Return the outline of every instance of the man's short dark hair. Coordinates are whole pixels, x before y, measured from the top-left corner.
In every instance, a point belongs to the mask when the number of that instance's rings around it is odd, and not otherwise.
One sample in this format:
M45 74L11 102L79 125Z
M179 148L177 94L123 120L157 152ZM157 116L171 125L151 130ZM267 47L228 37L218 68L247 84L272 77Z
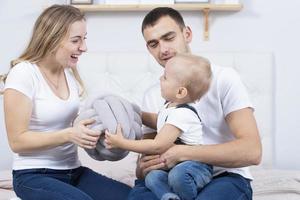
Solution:
M142 23L142 33L147 26L154 26L159 19L165 16L168 16L172 18L178 25L182 30L185 26L185 24L183 18L180 13L176 10L172 8L168 7L157 7L150 11L145 17Z

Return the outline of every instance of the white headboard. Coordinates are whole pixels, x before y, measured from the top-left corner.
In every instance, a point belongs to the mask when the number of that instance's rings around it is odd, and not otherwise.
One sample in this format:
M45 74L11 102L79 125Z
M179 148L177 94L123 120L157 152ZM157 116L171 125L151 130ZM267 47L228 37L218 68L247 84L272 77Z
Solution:
M79 70L86 85L88 93L92 94L98 91L108 91L122 96L140 105L141 103L144 91L152 84L157 81L162 71L162 69L147 52L89 52L80 57ZM255 112L263 144L263 157L262 166L271 168L273 159L273 134L273 69L273 59L271 53L243 52L198 52L197 54L208 58L214 63L227 67L233 67L239 72L243 80L249 91L256 109ZM136 154L132 154L121 161L111 163L107 162L98 162L88 157L86 153L80 150L80 157L84 165L86 165L111 177L122 174L123 181L133 184L128 181L134 174ZM6 168L11 165L11 161L12 157L5 138L1 143L2 152L6 152L0 157L1 164L0 168ZM5 136L4 124L2 119L1 130L1 136ZM3 119L3 112L0 112L0 118Z

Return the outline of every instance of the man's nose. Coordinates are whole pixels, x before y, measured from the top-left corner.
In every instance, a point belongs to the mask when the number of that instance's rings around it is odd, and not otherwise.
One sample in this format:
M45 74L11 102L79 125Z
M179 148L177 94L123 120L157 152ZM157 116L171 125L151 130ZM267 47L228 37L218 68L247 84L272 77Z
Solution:
M160 45L160 50L161 54L168 54L170 50L170 48L166 43L162 42Z

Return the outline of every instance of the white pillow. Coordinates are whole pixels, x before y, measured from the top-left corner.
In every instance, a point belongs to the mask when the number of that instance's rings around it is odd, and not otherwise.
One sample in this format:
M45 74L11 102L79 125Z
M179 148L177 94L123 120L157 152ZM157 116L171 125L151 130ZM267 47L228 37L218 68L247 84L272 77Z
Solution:
M4 171L0 171L0 188L3 189L11 189L13 188L12 183L12 171L10 170L2 170Z
M264 169L260 169L258 170L253 170L252 173L254 177L254 182L253 180L251 184L253 189L253 195L256 196L264 195L285 194L290 194L299 195L299 200L300 198L300 171L286 170Z

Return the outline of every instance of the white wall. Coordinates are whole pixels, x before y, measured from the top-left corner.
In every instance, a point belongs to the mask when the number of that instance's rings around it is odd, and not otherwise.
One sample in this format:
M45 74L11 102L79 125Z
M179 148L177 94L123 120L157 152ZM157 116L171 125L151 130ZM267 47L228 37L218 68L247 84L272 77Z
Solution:
M279 0L256 0L248 1L244 0L244 8L239 12L213 13L210 18L210 40L206 42L202 40L203 23L201 12L182 12L187 24L193 29L194 39L191 46L194 51L253 51L274 52L274 76L275 80L274 91L274 103L275 114L274 118L275 152L274 161L279 168L300 169L300 155L298 154L300 141L300 126L298 114L300 113L300 88L295 84L300 72L300 52L299 48L300 43L298 38L300 34L300 1L290 0L283 2ZM88 44L89 50L115 51L146 51L145 46L140 30L140 24L146 12L102 12L100 13L87 14L88 22ZM7 71L10 60L19 55L28 41L34 21L42 9L46 6L53 3L65 3L65 0L31 0L26 1L12 0L2 0L0 8L0 22L1 26L0 39L0 74ZM0 123L1 138L0 143L1 155L3 151L7 153L7 145L4 137L5 133L3 123Z

